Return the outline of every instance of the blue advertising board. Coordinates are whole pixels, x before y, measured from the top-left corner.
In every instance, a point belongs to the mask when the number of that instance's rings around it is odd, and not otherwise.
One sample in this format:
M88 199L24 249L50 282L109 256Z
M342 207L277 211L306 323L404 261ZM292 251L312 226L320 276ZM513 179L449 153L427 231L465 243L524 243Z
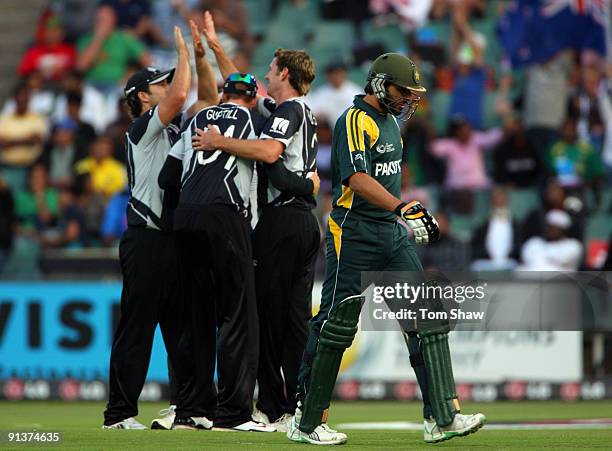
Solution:
M72 377L82 380L107 379L113 329L120 316L121 283L116 282L0 282L0 380L13 376L21 378L55 378ZM166 353L159 327L156 332L151 360L147 377L148 381L167 381Z

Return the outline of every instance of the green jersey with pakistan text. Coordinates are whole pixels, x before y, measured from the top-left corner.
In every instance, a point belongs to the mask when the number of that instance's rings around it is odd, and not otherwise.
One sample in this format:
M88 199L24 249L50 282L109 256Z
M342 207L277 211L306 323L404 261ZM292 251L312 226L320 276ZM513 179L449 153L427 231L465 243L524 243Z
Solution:
M392 115L381 113L364 101L363 95L357 95L353 104L337 121L334 131L331 155L333 206L331 218L340 228L347 217L353 214L371 219L390 222L396 220L396 215L369 203L351 190L348 181L354 173L363 172L374 178L393 195L400 197L401 183L402 143L400 130L396 120Z

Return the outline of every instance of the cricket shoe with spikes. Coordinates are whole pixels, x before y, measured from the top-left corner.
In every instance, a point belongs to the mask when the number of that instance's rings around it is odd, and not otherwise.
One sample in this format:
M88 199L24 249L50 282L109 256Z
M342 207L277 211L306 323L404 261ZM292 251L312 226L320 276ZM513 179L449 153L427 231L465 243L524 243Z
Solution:
M111 425L103 425L102 429L121 429L142 430L146 430L147 427L140 423L132 417L131 417L118 422Z
M274 426L278 432L281 432L286 433L291 422L294 416L288 413L285 413L273 423L272 424L273 428Z
M272 423L271 422L268 416L268 415L256 408L254 408L252 416L253 421L261 423L268 425Z
M153 420L151 424L151 429L166 430L171 430L175 417L175 413L176 405L170 405L169 408L160 410L159 413L160 417Z
M175 417L172 427L173 430L183 429L184 430L210 430L213 426L213 422L206 417L181 417L183 418Z
M294 441L302 443L307 443L317 445L339 445L345 443L347 440L347 435L337 431L328 426L325 422L315 428L313 432L307 434L299 430L299 423L301 419L301 410L297 407L296 412L288 426L286 435L288 439Z
M486 417L482 414L465 415L457 413L454 418L453 422L449 425L441 428L433 419L424 421L424 441L428 443L436 443L454 438L468 435L477 431L485 425L486 421Z

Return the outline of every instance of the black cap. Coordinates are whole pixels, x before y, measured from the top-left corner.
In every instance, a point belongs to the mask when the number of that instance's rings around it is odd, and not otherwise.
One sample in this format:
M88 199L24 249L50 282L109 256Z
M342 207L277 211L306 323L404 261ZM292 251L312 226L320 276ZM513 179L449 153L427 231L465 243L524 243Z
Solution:
M165 71L161 71L153 67L149 67L134 73L129 79L126 84L124 91L125 96L127 97L142 90L147 86L153 84L166 80L171 81L175 71L175 68L170 69Z

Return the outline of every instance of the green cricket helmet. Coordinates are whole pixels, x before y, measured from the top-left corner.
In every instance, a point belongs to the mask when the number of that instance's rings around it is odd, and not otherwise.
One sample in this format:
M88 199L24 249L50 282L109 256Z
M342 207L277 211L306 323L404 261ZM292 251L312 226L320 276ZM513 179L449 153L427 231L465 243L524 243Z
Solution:
M367 81L367 85L371 91L377 98L381 104L387 111L401 120L406 121L411 117L416 110L420 99L419 94L427 91L420 83L420 75L414 62L409 58L397 53L387 53L380 56L373 62L368 74ZM393 98L389 93L387 88L390 84L394 84L403 91L409 91L411 95L405 97Z

